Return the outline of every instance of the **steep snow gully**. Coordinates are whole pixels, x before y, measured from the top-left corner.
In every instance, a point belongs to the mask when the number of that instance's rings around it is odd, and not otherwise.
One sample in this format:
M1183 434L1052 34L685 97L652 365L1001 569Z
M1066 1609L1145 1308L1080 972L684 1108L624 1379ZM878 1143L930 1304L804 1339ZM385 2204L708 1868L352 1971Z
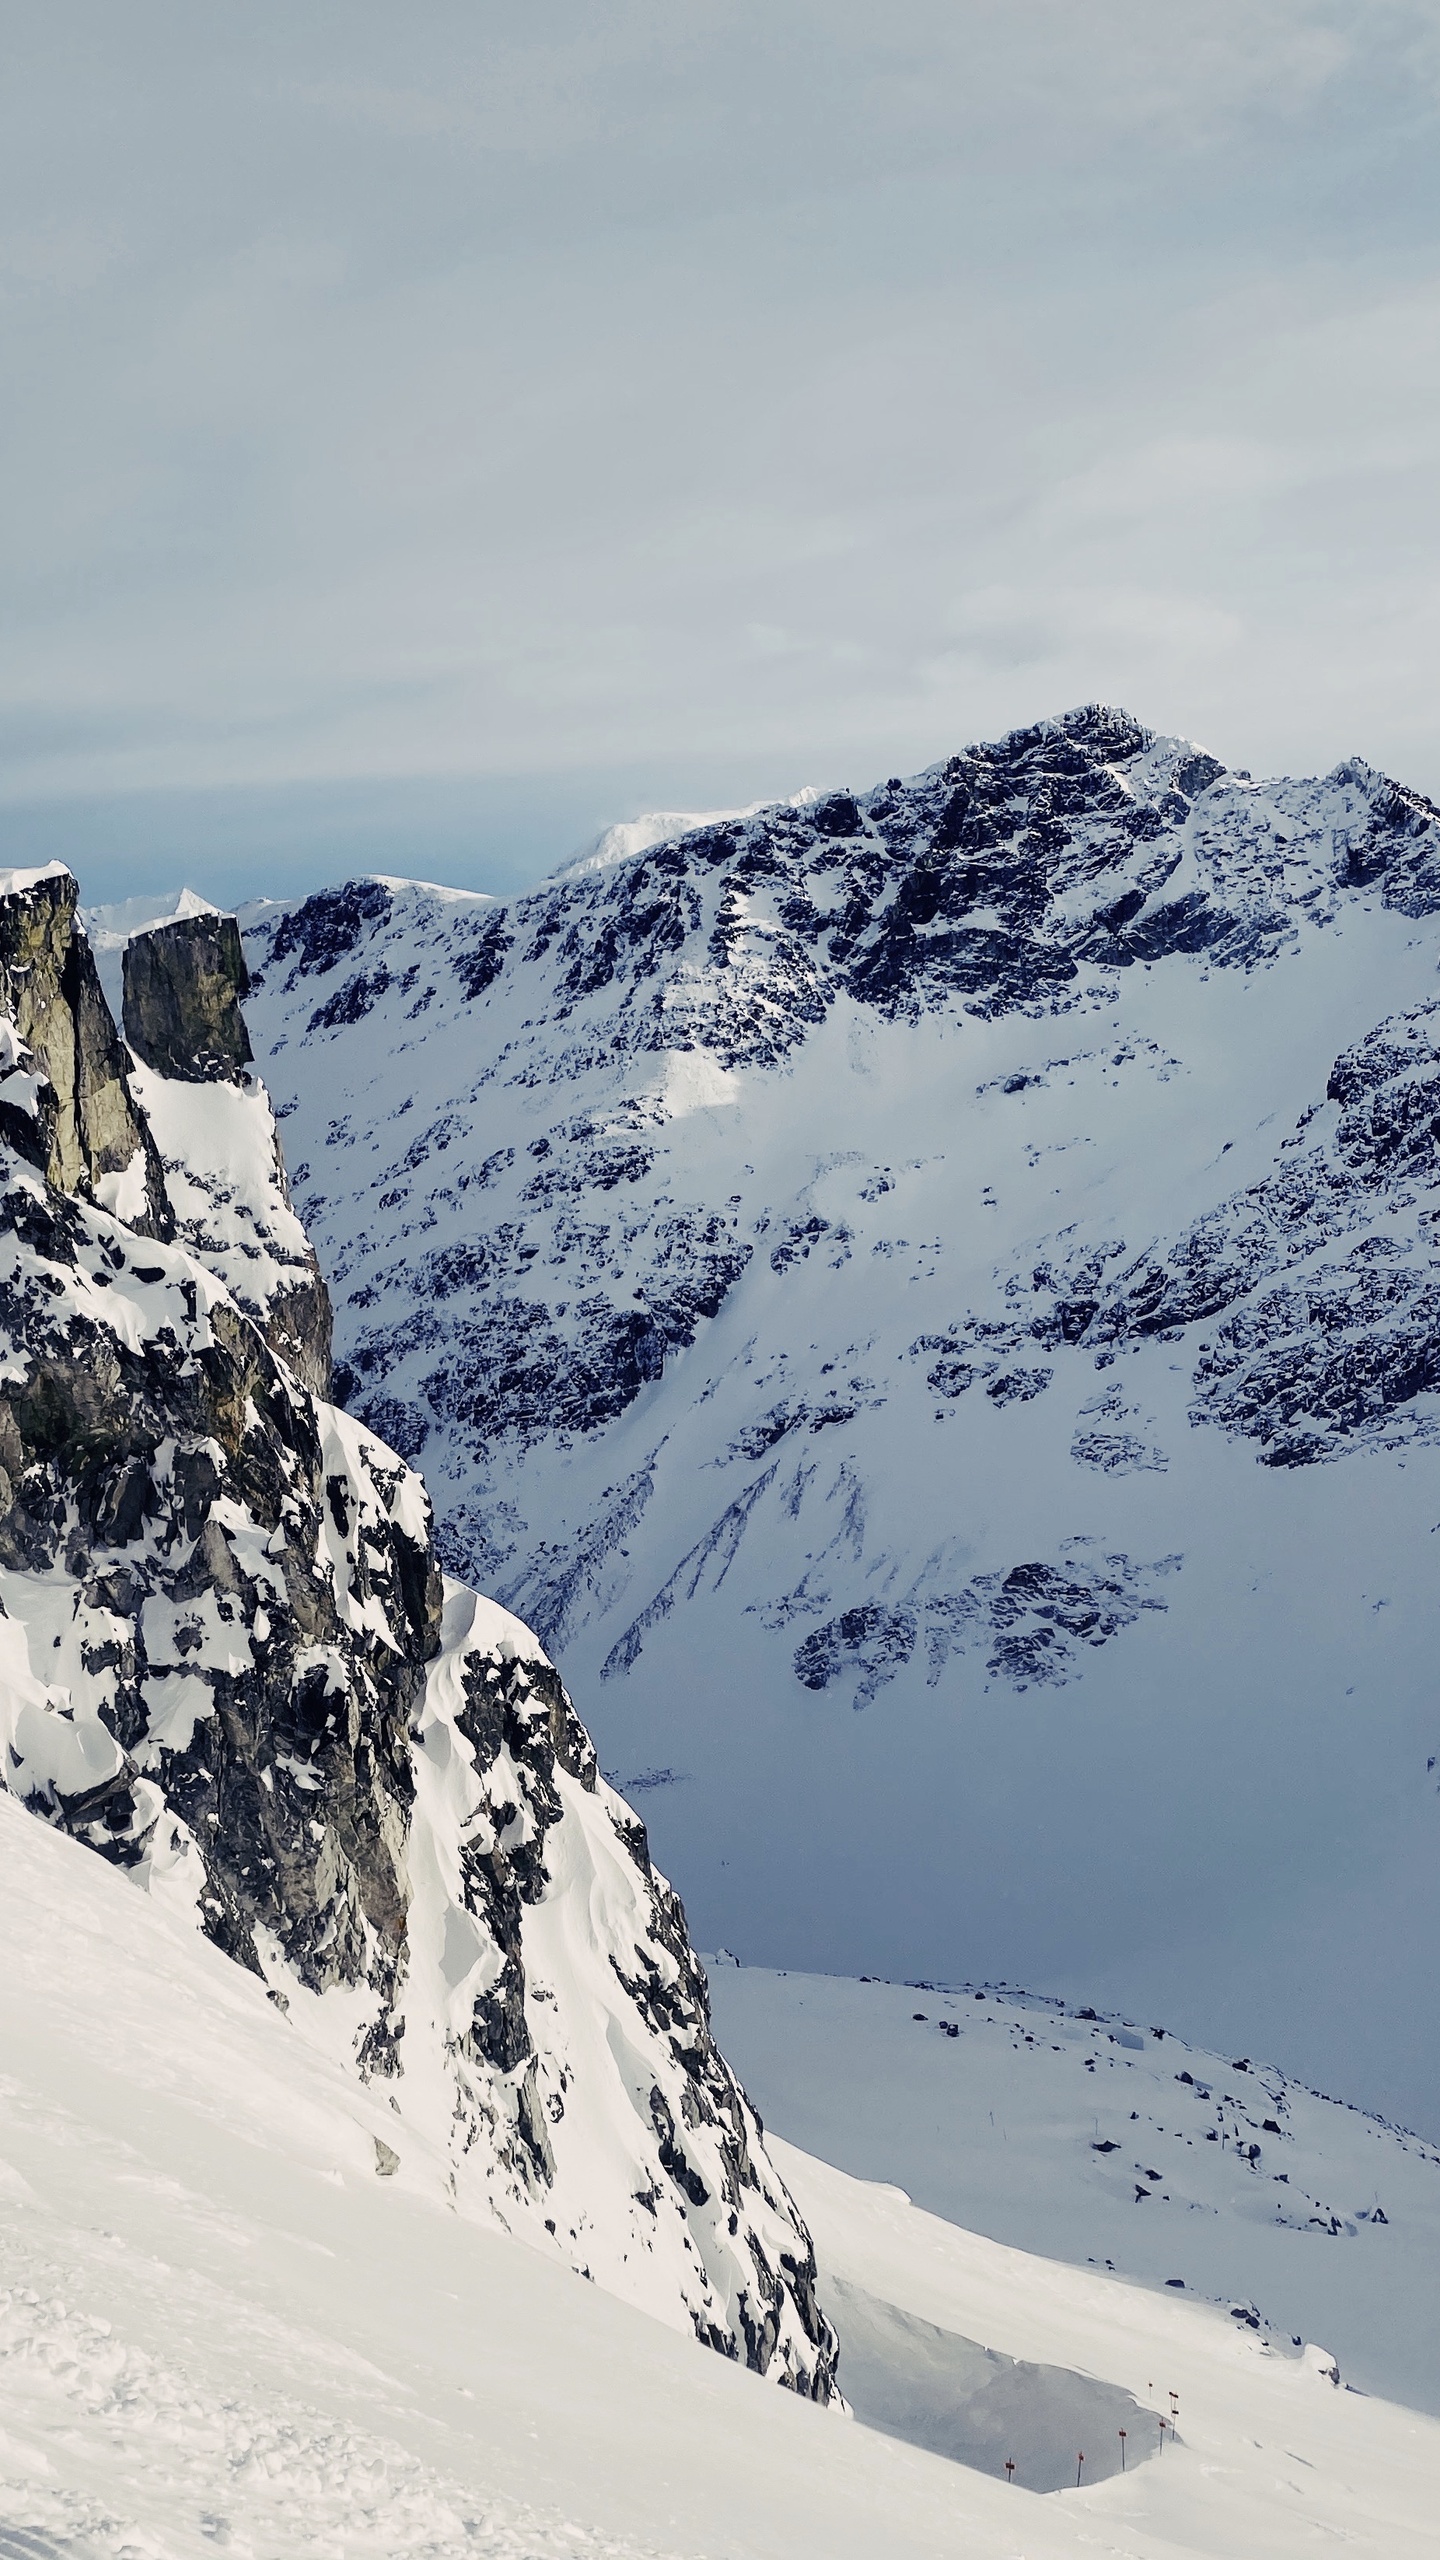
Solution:
M1433 1677L1440 1480L1440 815L1419 795L1352 761L1319 780L1260 780L1094 707L967 751L920 775L654 833L643 825L509 905L381 877L243 914L250 1032L286 1129L299 1206L333 1289L341 1401L427 1474L444 1562L533 1623L589 1712L604 1763L636 1800L704 1938L759 1962L946 1976L995 1973L1178 2021L1210 2044L1257 2043L1306 2077L1440 2129L1440 2060L1423 2018L1440 1915L1440 1720Z

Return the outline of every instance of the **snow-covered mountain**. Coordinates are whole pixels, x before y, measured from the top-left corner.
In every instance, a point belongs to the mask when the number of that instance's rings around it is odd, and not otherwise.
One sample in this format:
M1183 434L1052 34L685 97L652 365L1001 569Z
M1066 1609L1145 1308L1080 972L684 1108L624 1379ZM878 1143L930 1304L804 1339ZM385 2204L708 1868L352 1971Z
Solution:
M378 877L245 915L250 1027L285 1123L300 1208L334 1292L341 1399L428 1475L444 1559L532 1622L590 1706L605 1763L630 1785L705 1934L761 1961L897 1973L1002 1973L1173 2017L1216 2044L1260 2043L1308 2076L1440 2126L1440 2056L1419 2036L1440 1909L1440 1713L1435 1704L1440 1152L1440 818L1428 802L1355 761L1318 780L1258 782L1117 712L1088 708L863 794L836 790L607 853L507 905Z
M834 2335L816 2304L811 2244L709 2028L706 1989L677 1899L651 1864L643 1825L599 1776L592 1746L553 1667L526 1626L438 1571L424 1486L400 1456L328 1400L329 1302L288 1193L266 1090L254 1076L239 1000L246 974L234 919L189 911L123 946L125 1047L108 1009L66 871L0 876L0 1778L21 1803L128 1874L261 1983L294 2032L371 2090L372 2174L398 2174L415 2148L455 2210L527 2236L538 2249L805 2396L829 2396Z

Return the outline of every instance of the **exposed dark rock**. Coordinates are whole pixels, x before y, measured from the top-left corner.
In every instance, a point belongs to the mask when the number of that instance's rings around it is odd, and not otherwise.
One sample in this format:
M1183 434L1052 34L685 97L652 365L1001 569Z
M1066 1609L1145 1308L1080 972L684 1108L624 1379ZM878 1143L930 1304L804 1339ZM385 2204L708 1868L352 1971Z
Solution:
M323 1396L330 1392L333 1313L329 1294L317 1266L313 1272L275 1290L264 1309L264 1327L270 1344L308 1386ZM383 1439L389 1437L378 1424L372 1426ZM415 1455L416 1451L401 1451L401 1455Z
M362 1019L392 984L389 974L383 967L372 973L359 972L312 1013L307 1027L310 1032L335 1029Z
M836 1621L815 1631L798 1649L795 1656L795 1676L809 1689L824 1689L852 1666L860 1674L856 1706L866 1705L910 1658L915 1648L917 1630L914 1614L869 1604L847 1610Z
M389 1631L384 1643L357 1637L330 1579L314 1572L326 1544L323 1451L312 1406L288 1384L254 1327L220 1303L202 1326L184 1306L185 1265L166 1267L175 1316L138 1349L61 1296L7 1292L7 1336L28 1372L0 1409L13 1498L0 1526L0 1557L35 1574L112 1548L124 1554L125 1576L77 1612L77 1638L114 1666L109 1720L130 1746L104 1784L54 1801L67 1826L124 1864L143 1854L164 1802L183 1817L204 1862L203 1926L231 1955L255 1966L254 1928L263 1922L312 1988L379 1970L391 1989L403 1936L405 1820L410 1791L406 1729L437 1627L437 1578L372 1486L365 1544L353 1556L350 1589L371 1596ZM29 1255L40 1261L48 1221L53 1262L83 1283L97 1251L78 1214L56 1196L28 1201ZM186 1685L193 1731L153 1741L155 1699L176 1679ZM230 1624L245 1667L220 1668L203 1629ZM156 1635L155 1601L174 1630L167 1647ZM380 1952L367 1958L366 1928L376 1933ZM344 1673L309 1666L317 1652Z
M390 913L390 891L378 880L359 880L336 890L319 892L279 920L268 950L267 967L272 971L288 960L291 964L290 979L326 973L357 947L366 931Z
M500 973L514 937L505 930L504 913L503 909L482 922L475 930L468 946L455 955L454 966L466 998L472 1001L483 993Z
M957 1591L926 1587L903 1609L867 1604L850 1609L806 1638L794 1654L794 1674L803 1686L822 1691L855 1676L854 1706L867 1707L910 1661L923 1634L930 1685L938 1682L952 1655L986 1651L985 1671L1017 1688L1061 1684L1075 1673L1081 1645L1100 1646L1131 1623L1141 1610L1164 1610L1158 1579L1179 1567L1179 1557L1139 1566L1124 1554L1094 1555L1092 1540L1074 1539L1058 1564L1038 1560L974 1578Z
M1320 1106L1317 1100L1271 1175L1233 1195L1171 1242L1129 1259L1120 1245L1062 1271L1036 1270L1029 1334L1039 1342L1122 1346L1132 1339L1214 1328L1196 1356L1194 1416L1259 1440L1265 1464L1288 1467L1329 1459L1359 1442L1430 1438L1440 1426L1425 1400L1440 1391L1440 1265L1431 1213L1419 1205L1440 1192L1440 1004L1430 1003L1382 1023L1334 1061L1325 1095L1339 1115L1319 1146L1299 1143ZM1110 1470L1164 1462L1131 1436L1101 1433L1076 1437L1075 1456Z
M183 1081L237 1080L253 1055L239 1000L248 991L249 979L236 921L231 915L201 914L179 918L132 938L123 948L124 1034L136 1056L156 1072Z

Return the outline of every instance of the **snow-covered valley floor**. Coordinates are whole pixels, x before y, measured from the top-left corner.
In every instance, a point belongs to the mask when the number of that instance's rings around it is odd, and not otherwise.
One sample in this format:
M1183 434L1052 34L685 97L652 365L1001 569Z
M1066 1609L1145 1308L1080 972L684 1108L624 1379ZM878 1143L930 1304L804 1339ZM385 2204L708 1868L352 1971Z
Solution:
M892 2181L929 2212L1016 2249L1110 2270L1134 2284L1186 2293L1257 2320L1278 2347L1321 2339L1356 2386L1440 2414L1440 2150L1410 2132L1305 2088L1244 2051L1223 2058L1117 2017L1091 2018L1007 1987L931 1988L710 1964L716 2031L769 2126L858 2179ZM813 2209L804 2169L795 2180L803 2210Z
M876 2560L876 2555L1200 2554L1283 2560L1334 2542L1392 2560L1430 2550L1440 2476L1440 2427L1431 2418L1326 2380L1326 2354L1286 2352L1220 2308L982 2238L784 2144L781 2149L837 2301L868 2299L867 2353L888 2335L944 2375L972 2342L1018 2401L996 2358L1036 2367L1031 2403L1104 2413L1133 2402L1137 2434L1179 2394L1179 2437L1127 2473L1046 2497L960 2465L773 2389L445 2202L443 2164L408 2143L393 2177L375 2169L392 2118L269 2004L261 1987L105 1865L0 1799L0 2551L7 2560L177 2560L222 2549L252 2559L661 2553L729 2560ZM980 2034L951 2038L897 2015L914 2040L888 2080L885 2036L852 2037L845 2109L877 2139L887 2104L893 2138L880 2168L915 2185L925 2103L913 2055L962 2064ZM1402 2276L1420 2301L1434 2261L1419 2205L1422 2158L1346 2117L1375 2148ZM750 1977L725 1973L720 2018L765 2101L769 2068L738 2020ZM1308 2182L1351 2204L1347 2157L1323 2151L1307 2119L1295 2142ZM803 2135L825 2103L818 2067L777 2120ZM1008 2075L1045 2066L995 2028L997 2115ZM1125 2067L1097 2049L1091 2081L1102 2115ZM855 1984L836 1995L926 2009L942 2002ZM805 2055L798 2019L771 2001L771 2034ZM1386 2243L1384 2229L1342 2243L1351 2255Z

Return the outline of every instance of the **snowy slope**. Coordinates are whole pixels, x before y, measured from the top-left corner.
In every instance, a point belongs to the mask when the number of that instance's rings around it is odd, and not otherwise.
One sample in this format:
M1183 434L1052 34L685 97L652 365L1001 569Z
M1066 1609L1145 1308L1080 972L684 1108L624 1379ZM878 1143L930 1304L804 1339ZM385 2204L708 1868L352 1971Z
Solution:
M445 2153L413 2143L393 2178L374 2173L390 2110L298 2035L255 1982L110 1869L0 1797L0 2032L6 2065L0 2088L0 2541L11 2554L192 2560L220 2548L252 2560L335 2554L337 2560L537 2560L564 2552L608 2560L875 2560L1129 2555L1127 2560L1297 2560L1334 2539L1375 2560L1409 2560L1429 2548L1440 2448L1435 2422L1331 2386L1321 2350L1286 2358L1221 2314L997 2247L786 2149L839 2285L891 2308L890 2330L914 2349L937 2333L1023 2359L1048 2390L1115 2391L1142 2407L1180 2395L1180 2436L1162 2455L1078 2492L1031 2495L760 2384L448 2204Z
M1010 1989L897 1985L739 1968L722 1962L711 1967L717 2029L771 2128L857 2177L892 2179L926 2210L1012 2246L1212 2300L1281 2344L1294 2335L1323 2339L1358 2387L1440 2414L1440 2152L1404 2129L1315 2093L1249 2054L1211 2055L1147 2024L1083 2016Z
M703 1934L755 1960L899 1973L1001 1973L1151 2011L1440 2130L1440 2050L1420 2032L1440 1908L1435 1529L1440 1513L1436 1417L1440 824L1429 805L1355 762L1320 780L1259 783L1117 714L1089 711L968 753L907 783L762 811L548 884L504 909L371 880L248 919L252 1033L283 1116L300 1205L333 1286L345 1399L428 1473L447 1560L534 1623L590 1704L605 1764L635 1793Z
M197 1257L220 1275L239 1306L267 1326L292 1299L312 1300L317 1276L313 1252L288 1195L269 1098L261 1083L185 1085L136 1065L131 1086L160 1151L178 1233ZM329 1385L316 1374L308 1383Z
M74 916L75 882L65 874L0 883L0 1038L11 1070L0 1088L0 1783L33 1814L81 1842L255 1977L297 2036L385 2095L385 2168L418 2143L440 2159L455 2209L508 2231L771 2381L825 2399L835 2340L815 2302L811 2244L765 2152L759 2126L709 2033L706 1990L676 1897L651 1864L643 1825L598 1775L593 1748L556 1673L527 1627L437 1570L425 1486L396 1454L306 1382L329 1319L296 1350L287 1276L307 1249L285 1195L266 1095L249 1073L234 992L244 975L233 924L183 916L130 947L125 1006L143 978L149 1034L174 1071L136 1070L119 1043Z

